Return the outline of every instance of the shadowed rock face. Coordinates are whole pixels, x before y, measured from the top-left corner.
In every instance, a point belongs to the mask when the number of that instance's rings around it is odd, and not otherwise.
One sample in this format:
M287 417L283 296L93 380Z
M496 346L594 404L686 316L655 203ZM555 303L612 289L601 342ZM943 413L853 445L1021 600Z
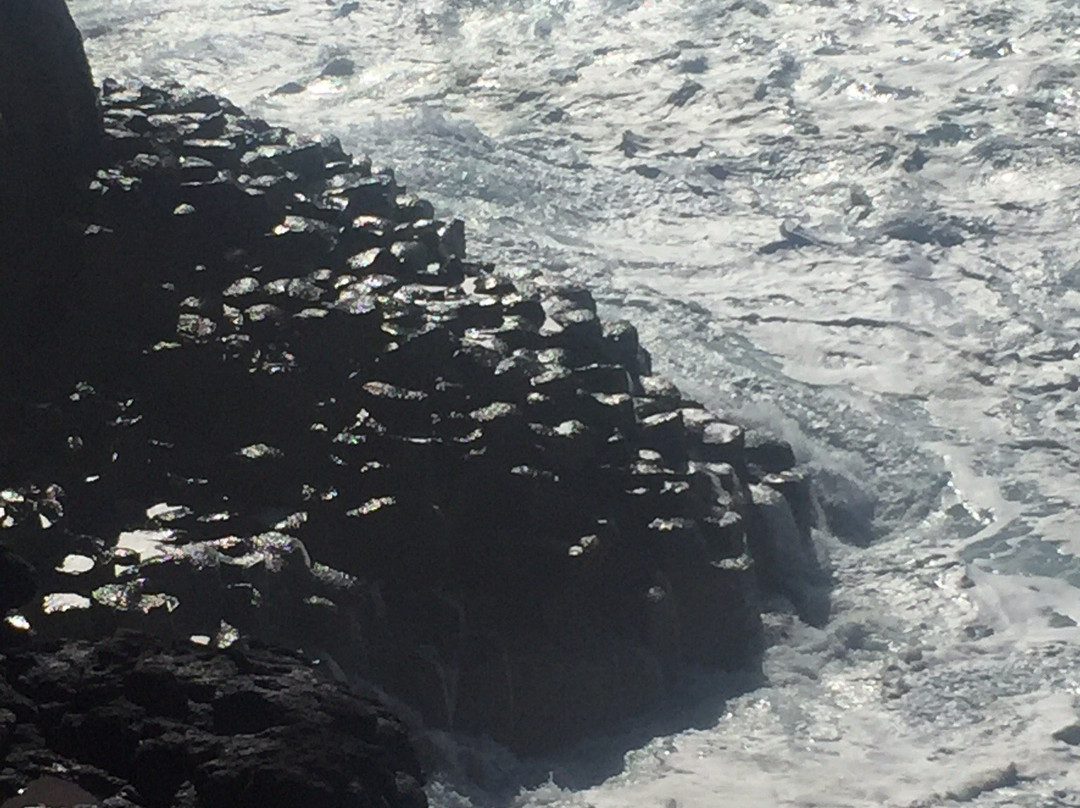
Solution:
M0 802L30 784L49 798L49 805L74 805L74 801L52 801L90 794L110 808L295 808L318 805L327 808L423 808L427 802L419 786L420 769L401 724L382 707L352 694L343 685L324 679L296 655L257 646L224 652L184 644L174 646L144 634L121 632L97 642L48 643L0 655Z
M31 599L35 592L35 584L33 570L27 562L4 547L0 545L0 613L4 613L8 610L22 605Z
M0 4L0 352L22 351L37 337L25 331L30 324L42 320L57 287L69 283L77 267L64 259L72 250L72 232L80 229L73 222L86 200L77 190L86 185L98 161L101 131L97 97L79 33L63 0L3 0ZM53 306L49 314L54 322L59 314Z
M80 35L63 0L5 0L0 5L0 207L5 216L61 205L75 183L95 165L101 127L94 86Z

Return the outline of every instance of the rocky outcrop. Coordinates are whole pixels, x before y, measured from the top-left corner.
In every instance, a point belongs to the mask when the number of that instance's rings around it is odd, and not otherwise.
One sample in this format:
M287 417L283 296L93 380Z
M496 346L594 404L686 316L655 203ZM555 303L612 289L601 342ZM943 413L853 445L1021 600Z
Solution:
M6 0L0 7L0 218L21 217L67 205L79 180L88 177L96 165L101 126L95 90L79 33L63 0Z
M86 203L86 187L98 163L101 128L97 97L79 33L62 0L4 0L0 5L0 350L9 379L20 369L10 358L42 338L65 316L57 299L72 281L78 264L70 261L80 227L76 220Z
M0 613L5 613L11 609L21 606L32 599L36 591L35 575L32 567L23 559L3 546L0 546Z
M45 644L0 655L0 802L31 784L43 792L94 797L93 803L114 808L154 808L173 805L188 808L293 808L302 804L335 808L423 808L427 802L419 786L420 769L401 724L381 706L359 699L341 685L319 675L295 655L258 646L221 651L168 643L135 632L122 632L94 643L79 641Z
M689 666L753 666L760 650L760 593L781 590L814 620L824 612L809 533L815 508L787 445L758 439L683 397L673 384L655 375L630 323L602 321L589 291L537 273L502 271L467 260L462 222L437 220L430 204L407 193L392 173L351 157L333 140L315 141L246 117L226 101L196 90L105 85L106 158L80 247L65 351L31 361L34 393L5 391L8 429L0 437L0 481L8 480L0 537L37 567L42 595L20 613L40 635L100 637L127 626L223 646L247 635L299 648L383 687L434 726L488 734L522 751L550 748L661 702L676 691ZM92 328L94 343L69 339Z

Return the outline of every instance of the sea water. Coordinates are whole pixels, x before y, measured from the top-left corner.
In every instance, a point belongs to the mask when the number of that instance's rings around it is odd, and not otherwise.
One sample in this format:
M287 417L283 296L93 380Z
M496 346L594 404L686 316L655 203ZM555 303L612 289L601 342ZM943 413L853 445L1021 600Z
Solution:
M832 620L821 629L803 625L779 602L766 618L770 643L762 682L701 674L698 699L544 761L520 761L483 742L449 738L428 792L436 808L559 806L702 808L714 806L1080 806L1080 748L1067 728L1080 722L1080 127L1080 4L1072 0L909 0L91 0L70 0L98 78L174 79L227 95L248 111L305 132L337 134L348 149L395 168L399 181L467 223L471 252L513 273L541 268L591 286L605 315L635 321L660 370L709 407L789 439L826 497L875 514L874 536L816 535L819 555L834 577ZM323 70L340 58L353 62L348 70Z

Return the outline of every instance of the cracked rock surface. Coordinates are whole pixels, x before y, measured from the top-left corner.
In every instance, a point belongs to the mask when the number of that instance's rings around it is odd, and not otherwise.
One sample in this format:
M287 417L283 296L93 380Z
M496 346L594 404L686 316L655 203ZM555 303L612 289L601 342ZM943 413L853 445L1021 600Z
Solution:
M0 796L46 778L80 788L109 808L172 806L292 806L310 804L356 808L421 808L427 804L419 785L420 769L401 724L381 706L358 698L344 686L321 676L297 655L256 645L222 651L166 641L137 632L120 632L102 640L41 643L32 650L9 650L0 656Z

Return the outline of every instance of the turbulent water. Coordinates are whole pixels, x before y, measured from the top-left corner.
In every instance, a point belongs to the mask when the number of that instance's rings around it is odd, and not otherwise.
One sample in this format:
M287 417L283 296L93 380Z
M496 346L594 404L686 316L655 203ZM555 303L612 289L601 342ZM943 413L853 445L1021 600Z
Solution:
M720 806L1080 806L1080 749L1052 736L1080 719L1080 237L1080 2L1073 0L938 2L671 0L71 0L97 75L179 80L229 95L249 111L303 131L335 133L351 151L395 167L399 181L467 222L472 252L515 272L541 267L591 285L605 313L637 322L659 368L702 402L789 438L825 493L876 510L877 535L867 550L818 533L819 552L835 576L834 617L824 629L808 628L780 609L771 614L764 684L703 679L697 707L595 740L555 760L519 762L481 744L446 743L446 770L428 788L435 808L507 805L684 808ZM321 75L344 57L354 62L352 75Z

